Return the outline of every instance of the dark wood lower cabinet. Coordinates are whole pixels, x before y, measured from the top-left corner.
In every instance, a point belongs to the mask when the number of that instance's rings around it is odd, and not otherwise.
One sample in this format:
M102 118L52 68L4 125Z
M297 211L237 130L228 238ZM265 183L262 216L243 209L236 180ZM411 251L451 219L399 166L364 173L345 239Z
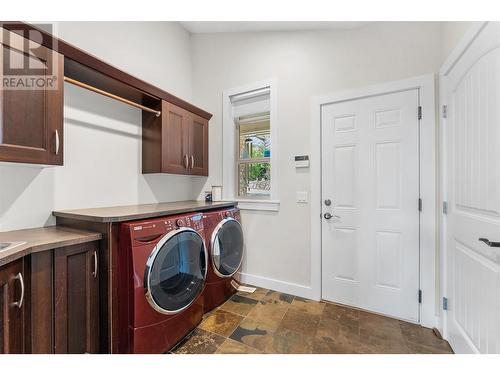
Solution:
M30 296L26 302L26 320L25 347L27 353L40 354L49 354L54 352L53 321L54 288L53 271L53 251L50 250L33 254L25 258L26 280L26 287Z
M25 300L27 296L25 293L23 260L21 259L8 264L0 268L0 353L9 354L19 354L24 353L24 318Z
M98 273L99 261L99 242L94 242L87 243L39 252L25 258L24 265L26 275L25 312L24 348L26 353L42 354L57 353L68 353L75 354L100 352L99 337L99 277ZM23 333L18 336L23 338Z
M65 353L76 354L101 352L99 337L99 242L91 242L35 253L0 267L0 353L32 353L36 354Z
M99 289L98 266L98 248L96 243L91 243L62 248L54 250L54 325L55 353L99 353Z

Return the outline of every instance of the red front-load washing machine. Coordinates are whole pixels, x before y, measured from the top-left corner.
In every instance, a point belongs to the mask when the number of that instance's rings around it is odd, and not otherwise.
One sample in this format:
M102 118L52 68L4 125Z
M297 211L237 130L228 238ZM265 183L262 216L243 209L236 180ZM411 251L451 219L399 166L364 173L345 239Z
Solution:
M240 268L243 259L244 245L244 241L240 213L238 208L234 208L204 212L203 217L204 223L205 241L208 249L209 263L207 275L207 280L204 292L204 311L207 312L227 301L236 291L237 284L235 284L237 273Z
M202 293L205 283L208 265L208 257L204 239L202 214L196 213L124 223L121 225L119 257L118 283L119 345L120 353L162 353L166 352L198 325L202 319L204 311Z

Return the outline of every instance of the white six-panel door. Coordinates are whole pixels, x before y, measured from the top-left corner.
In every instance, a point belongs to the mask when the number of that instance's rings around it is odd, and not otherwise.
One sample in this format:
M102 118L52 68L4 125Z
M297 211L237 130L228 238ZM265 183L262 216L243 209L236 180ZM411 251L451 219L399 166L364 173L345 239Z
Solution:
M444 100L447 107L447 118L445 119L447 174L446 189L449 211L447 216L446 283L445 296L448 300L448 310L446 314L446 335L455 353L500 353L500 247L490 247L478 238L486 238L493 242L500 242L500 23L488 23L476 36L461 56L442 76L445 90Z
M417 89L322 105L321 115L322 157L322 215L332 214L331 218L322 217L322 295L324 299L373 311L410 321L419 322L418 292L419 286L419 123L418 116L419 94ZM326 204L327 199L331 201L331 205Z

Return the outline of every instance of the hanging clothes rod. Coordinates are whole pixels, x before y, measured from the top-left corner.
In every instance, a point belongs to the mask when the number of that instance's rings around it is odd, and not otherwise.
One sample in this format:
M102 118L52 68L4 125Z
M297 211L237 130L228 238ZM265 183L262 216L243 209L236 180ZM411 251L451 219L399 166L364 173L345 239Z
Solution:
M71 78L65 76L64 81L80 87L97 93L124 103L154 114L158 117L161 116L161 112L142 105L121 97L113 94L92 86Z

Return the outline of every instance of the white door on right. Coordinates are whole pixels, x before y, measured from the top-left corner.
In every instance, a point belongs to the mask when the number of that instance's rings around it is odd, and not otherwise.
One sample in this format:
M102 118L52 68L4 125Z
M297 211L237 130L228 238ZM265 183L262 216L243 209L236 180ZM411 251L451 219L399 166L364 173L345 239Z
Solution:
M413 322L419 322L419 212L418 208L419 192L419 89L403 91L332 103L323 106L321 114L322 148L322 202L324 216L322 220L322 297L327 300L357 307Z
M445 333L455 353L500 353L500 246L500 178L500 23L489 23L482 29L453 66L443 75L444 99L447 106L447 117L445 121L447 173L446 189L449 211L446 220L447 224L446 275L446 295L448 302Z

